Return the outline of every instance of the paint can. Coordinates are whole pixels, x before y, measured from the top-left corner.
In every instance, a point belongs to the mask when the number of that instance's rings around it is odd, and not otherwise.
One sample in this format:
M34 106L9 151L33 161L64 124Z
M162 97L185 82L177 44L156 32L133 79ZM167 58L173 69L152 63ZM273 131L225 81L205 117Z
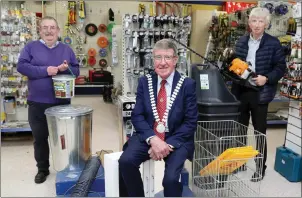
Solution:
M53 77L52 76L55 95L56 98L66 99L75 97L74 96L75 88L75 77L74 77L71 75L58 75Z

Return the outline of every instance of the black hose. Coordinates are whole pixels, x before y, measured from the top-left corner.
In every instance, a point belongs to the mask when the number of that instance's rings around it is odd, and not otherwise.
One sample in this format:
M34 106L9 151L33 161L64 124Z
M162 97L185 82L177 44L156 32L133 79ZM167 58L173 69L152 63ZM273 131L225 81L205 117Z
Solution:
M90 190L92 184L95 179L96 176L98 171L101 164L101 162L99 156L91 156L87 162L74 188L72 194L71 192L71 197L87 197Z

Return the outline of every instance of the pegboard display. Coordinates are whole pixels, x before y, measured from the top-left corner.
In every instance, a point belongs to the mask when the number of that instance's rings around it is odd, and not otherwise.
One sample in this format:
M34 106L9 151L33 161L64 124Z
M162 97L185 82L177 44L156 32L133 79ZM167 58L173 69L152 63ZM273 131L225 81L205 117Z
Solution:
M150 73L154 71L153 64L153 57L152 53L154 44L159 40L165 38L169 38L174 39L186 45L188 41L188 35L190 34L191 26L191 16L179 17L171 14L171 15L164 14L155 16L152 14L139 13L141 14L126 14L123 18L123 44L122 48L123 64L123 95L135 96L139 77ZM187 50L177 42L179 59L177 66L177 70L183 75L187 75L188 70L187 61Z
M93 7L96 2L71 1L67 2L62 1L58 1L53 3L56 10L54 15L60 23L61 31L61 39L63 43L68 44L72 47L76 55L81 67L88 67L97 69L104 68L111 64L110 50L111 32L115 20L111 21L107 10L104 8L97 10ZM47 9L45 15L51 15ZM93 19L97 14L98 20ZM51 5L51 1L47 3ZM93 51L96 53L89 53Z
M37 39L36 26L36 15L28 10L26 10L21 2L0 2L1 8L1 21L0 30L1 34L0 45L0 52L1 58L0 62L1 70L1 101L3 108L1 108L1 123L6 123L0 126L3 128L10 128L12 120L14 122L13 126L18 126L20 119L22 123L21 125L27 125L27 113L23 114L27 111L27 96L28 92L27 79L26 77L17 72L16 68L21 51L28 42Z
M293 9L293 4L287 2L281 1L258 1L258 6L267 8L270 11L271 15L271 21L269 27L266 31L269 34L273 36L278 37L283 36L289 34L293 34L296 32L295 27L295 20L291 20L293 19L292 7Z

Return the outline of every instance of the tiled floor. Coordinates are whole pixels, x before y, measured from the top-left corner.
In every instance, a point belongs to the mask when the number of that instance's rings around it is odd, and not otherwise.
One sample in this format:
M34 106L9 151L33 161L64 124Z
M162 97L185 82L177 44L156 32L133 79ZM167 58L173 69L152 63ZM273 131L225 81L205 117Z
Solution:
M11 196L22 197L52 197L56 196L55 191L55 172L51 167L51 173L46 182L42 184L38 185L34 183L34 176L36 173L35 161L34 160L33 153L32 138L27 140L2 140L1 145L1 197ZM119 142L117 110L116 106L104 103L101 97L78 97L74 99L73 103L82 104L87 104L94 108L93 119L93 143L92 150L93 152L105 149L119 151ZM268 167L267 174L262 183L261 188L261 196L268 197L301 197L301 183L291 183L277 173L273 170L276 147L277 147L283 144L285 129L283 128L279 129L268 129ZM156 172L155 178L156 182L156 191L162 190L161 181L163 174L163 164L157 163L155 168ZM189 170L192 164L187 161L186 166Z

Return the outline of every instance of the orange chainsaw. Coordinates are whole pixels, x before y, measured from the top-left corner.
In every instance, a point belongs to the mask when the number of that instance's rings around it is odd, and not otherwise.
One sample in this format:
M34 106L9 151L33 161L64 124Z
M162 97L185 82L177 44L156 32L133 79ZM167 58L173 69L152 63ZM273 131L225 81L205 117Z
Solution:
M254 77L258 76L251 70L250 65L250 63L245 62L238 58L235 58L231 63L231 64L228 69L232 72L236 74L242 78L244 79L248 79L250 76Z

